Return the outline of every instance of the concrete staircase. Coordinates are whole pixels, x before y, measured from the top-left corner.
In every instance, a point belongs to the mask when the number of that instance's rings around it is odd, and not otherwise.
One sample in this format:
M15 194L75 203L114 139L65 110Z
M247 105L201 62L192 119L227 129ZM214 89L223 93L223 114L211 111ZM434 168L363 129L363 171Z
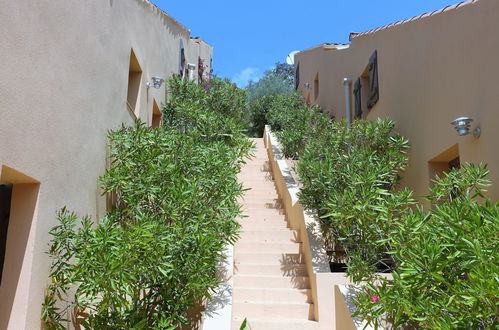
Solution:
M311 302L310 283L301 251L301 244L297 238L297 233L289 229L283 212L279 205L279 201L271 175L263 139L252 139L257 147L255 158L249 160L240 173L239 178L246 188L251 188L240 201L243 207L245 218L239 219L242 226L241 239L235 244L234 253L233 301L232 310L232 329L237 330L246 317L252 330L301 330L318 329L317 322L311 320L313 306Z

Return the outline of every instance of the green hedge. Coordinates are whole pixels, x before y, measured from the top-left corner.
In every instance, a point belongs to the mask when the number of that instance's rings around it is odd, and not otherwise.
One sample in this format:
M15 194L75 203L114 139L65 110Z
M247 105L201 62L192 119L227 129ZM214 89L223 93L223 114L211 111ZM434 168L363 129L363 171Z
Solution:
M387 243L378 243L389 235L391 223L398 220L407 210L411 202L411 191L397 188L400 178L399 174L407 165L408 140L393 133L394 125L392 121L379 119L375 121L355 121L349 129L344 122L333 122L315 138L310 140L300 158L297 169L302 185L299 196L304 208L313 212L319 217L323 235L328 244L327 249L335 252L332 256L334 262L346 262L348 266L348 274L355 281L365 280L379 269L390 269L393 265L388 255L389 247Z
M400 265L393 273L393 281L380 278L368 285L358 297L359 314L363 315L371 324L377 326L384 320L390 320L395 328L460 329L496 329L499 321L498 303L499 291L499 263L497 258L499 251L499 204L483 198L483 189L488 183L485 178L489 171L483 166L468 165L460 171L454 170L435 181L428 198L433 206L429 212L419 208L406 214L401 221L394 222L387 241L391 249L390 254L400 261Z
M265 124L270 124L274 132L282 145L284 155L289 158L298 159L306 144L315 134L323 129L329 122L328 116L322 113L319 107L310 107L303 102L302 97L299 93L291 93L289 94L273 95L260 97L253 102L251 108L253 128L261 136Z
M350 128L343 122L314 121L312 113L297 97L264 98L266 120L271 124L288 157L299 158L297 169L302 186L299 197L304 208L316 214L328 249L332 253L333 261L346 262L348 275L355 283L364 283L356 301L358 312L368 323L376 327L387 325L394 328L463 329L496 329L499 322L499 286L497 281L499 277L499 203L490 201L483 196L483 187L489 185L485 178L489 171L483 166L468 165L460 170L454 170L435 181L428 198L433 207L426 211L412 199L412 191L399 187L400 177L407 165L408 141L394 132L395 125L391 120L355 121ZM378 275L379 269L393 270L393 281Z
M126 127L109 133L111 149L112 165L100 180L104 192L114 194L116 201L115 207L97 225L87 217L80 219L65 208L58 213L59 224L50 231L53 237L49 253L53 259L50 284L45 299L42 318L48 329L65 329L65 316L72 313L81 317L80 324L89 329L173 329L186 322L187 310L211 294L221 281L218 276L220 264L224 259L224 246L237 240L239 227L235 217L240 215L240 207L236 200L244 191L236 176L243 158L249 154L253 144L244 135L240 98L246 98L230 82L219 80L213 81L211 85L201 86L175 78L170 81L170 100L165 108L164 127L149 128L138 122L134 127Z

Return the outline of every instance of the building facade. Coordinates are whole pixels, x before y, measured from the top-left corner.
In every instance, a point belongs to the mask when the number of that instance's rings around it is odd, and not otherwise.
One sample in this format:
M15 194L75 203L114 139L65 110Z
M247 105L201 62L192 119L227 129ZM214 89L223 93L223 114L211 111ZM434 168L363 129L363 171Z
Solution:
M499 41L494 32L499 30L499 0L470 0L429 13L362 33L351 33L350 44L324 44L300 52L294 57L297 68L297 88L309 103L319 105L335 119L345 118L347 98L350 102L349 112L352 118L374 119L380 117L396 120L398 132L408 138L411 144L409 166L404 174L403 182L415 191L415 195L419 197L426 195L435 175L467 162L488 164L492 184L487 195L494 200L499 200L499 128L499 90L498 75ZM477 139L471 133L460 137L451 122L461 116L471 117L470 133L478 126L482 133Z
M41 327L40 314L45 288L49 280L50 260L46 254L50 238L49 231L56 223L56 212L65 206L81 215L88 215L95 219L103 217L106 211L106 198L101 194L97 180L105 171L107 164L107 130L134 123L137 118L151 126L159 126L161 119L160 109L166 98L165 82L155 89L154 84L175 74L182 74L197 80L208 78L212 69L212 47L198 38L192 38L188 29L146 0L37 0L2 1L0 5L0 59L3 67L0 79L0 212L0 329L37 329Z

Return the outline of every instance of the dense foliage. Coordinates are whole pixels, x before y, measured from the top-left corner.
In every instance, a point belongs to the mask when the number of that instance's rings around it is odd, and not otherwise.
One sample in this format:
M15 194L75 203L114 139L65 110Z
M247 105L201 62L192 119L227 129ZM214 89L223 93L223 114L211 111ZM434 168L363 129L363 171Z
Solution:
M265 124L267 124L266 112L272 107L272 103L274 103L274 97L278 97L281 95L288 96L294 92L294 74L295 70L294 66L278 62L273 69L266 71L261 79L257 82L250 81L246 89L247 90L250 122L250 134L258 137L262 136Z
M469 165L460 170L454 170L435 181L428 198L433 207L427 212L412 199L412 191L399 188L400 175L407 166L408 140L394 133L394 124L391 120L355 121L350 128L343 122L329 122L306 111L299 97L276 96L259 99L262 111L289 157L299 158L297 169L302 186L298 197L306 209L315 213L322 229L328 251L336 262L346 262L349 276L354 283L363 283L356 299L357 313L375 327L446 329L496 329L499 322L498 295L499 264L497 257L499 250L499 204L483 198L483 187L488 184L485 178L488 172L484 166ZM393 279L380 276L379 271L392 271Z
M407 165L408 140L393 133L394 122L380 119L376 121L355 121L350 129L344 122L333 122L324 130L308 142L297 166L297 170L302 186L299 197L304 207L318 215L329 250L334 251L333 260L337 262L346 261L349 275L356 281L363 280L379 269L389 270L393 264L388 255L389 244L379 242L386 239L392 223L397 221L407 211L411 201L411 191L396 189L400 173Z
M261 97L254 102L253 107L253 123L259 123L258 130L262 132L265 124L269 123L281 143L285 157L297 159L307 143L312 137L320 132L330 121L327 115L323 114L319 107L310 107L304 103L299 93L292 93L278 95Z
M235 219L240 213L240 206L235 199L244 192L236 177L243 158L248 155L252 146L243 133L244 94L227 81L216 80L203 87L174 77L169 83L171 97L164 110L164 127L149 128L140 123L110 133L112 165L101 178L102 190L116 197L115 207L97 225L87 217L81 219L64 208L58 213L59 224L51 230L52 242L49 253L53 259L50 284L45 299L42 318L49 329L64 329L65 315L72 314L74 323L78 323L88 329L173 329L185 322L187 309L207 297L219 285L218 268L224 257L224 247L237 239L239 226Z
M499 264L497 258L499 251L499 204L483 198L483 187L488 184L485 178L488 172L484 166L469 165L460 171L454 170L435 181L428 198L434 207L426 212L419 208L410 212L399 221L393 223L387 241L391 247L390 253L402 264L393 272L393 280L377 279L377 285L372 284L366 287L363 294L359 295L359 312L374 325L379 325L383 319L391 321L394 328L463 329L492 329L498 326Z
M250 81L247 87L248 95L248 103L251 105L253 101L265 95L271 95L288 94L294 92L294 83L295 67L286 63L277 62L273 68L264 72L263 77L256 82Z

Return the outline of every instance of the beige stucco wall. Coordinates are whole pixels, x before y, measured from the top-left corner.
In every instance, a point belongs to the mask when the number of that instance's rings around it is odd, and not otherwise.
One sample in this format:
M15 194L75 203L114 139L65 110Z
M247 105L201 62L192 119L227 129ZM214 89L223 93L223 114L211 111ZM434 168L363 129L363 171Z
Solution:
M49 239L48 231L56 222L56 211L65 206L79 214L98 218L104 216L106 204L105 198L101 197L97 181L106 168L106 134L109 129L118 128L122 123L131 124L133 119L126 106L130 50L134 51L142 70L138 101L139 117L150 125L152 121L153 99L160 107L165 100L165 84L160 89L146 88L146 82L153 76L168 77L179 70L179 39L190 40L189 30L148 2L141 0L41 0L37 1L17 0L0 2L0 61L2 68L0 79L0 155L1 181L15 182L13 206L17 211L11 217L9 228L4 276L0 288L0 329L40 329L40 314L44 291L48 278L50 261L46 255ZM207 44L199 53L209 64L212 50ZM194 46L187 42L185 50L190 51Z
M427 193L430 183L429 161L457 143L461 162L488 163L493 184L488 194L493 200L499 200L499 150L497 144L499 140L499 85L497 81L499 74L499 40L495 32L499 30L499 0L480 0L422 18L353 38L349 48L341 50L324 50L320 47L297 53L295 61L300 63L300 89L306 98L310 93L310 100L338 118L344 117L345 102L342 81L345 76L355 81L366 68L370 56L374 50L378 50L379 88L379 100L366 118L388 117L396 121L398 131L409 139L412 147L410 153L410 164L404 176L404 182L414 190L416 195L421 196ZM481 126L482 134L478 140L471 135L460 137L449 123L459 116L467 116L474 119L472 127ZM316 72L320 72L319 97L314 99L313 84ZM312 85L309 90L303 85L308 82Z

